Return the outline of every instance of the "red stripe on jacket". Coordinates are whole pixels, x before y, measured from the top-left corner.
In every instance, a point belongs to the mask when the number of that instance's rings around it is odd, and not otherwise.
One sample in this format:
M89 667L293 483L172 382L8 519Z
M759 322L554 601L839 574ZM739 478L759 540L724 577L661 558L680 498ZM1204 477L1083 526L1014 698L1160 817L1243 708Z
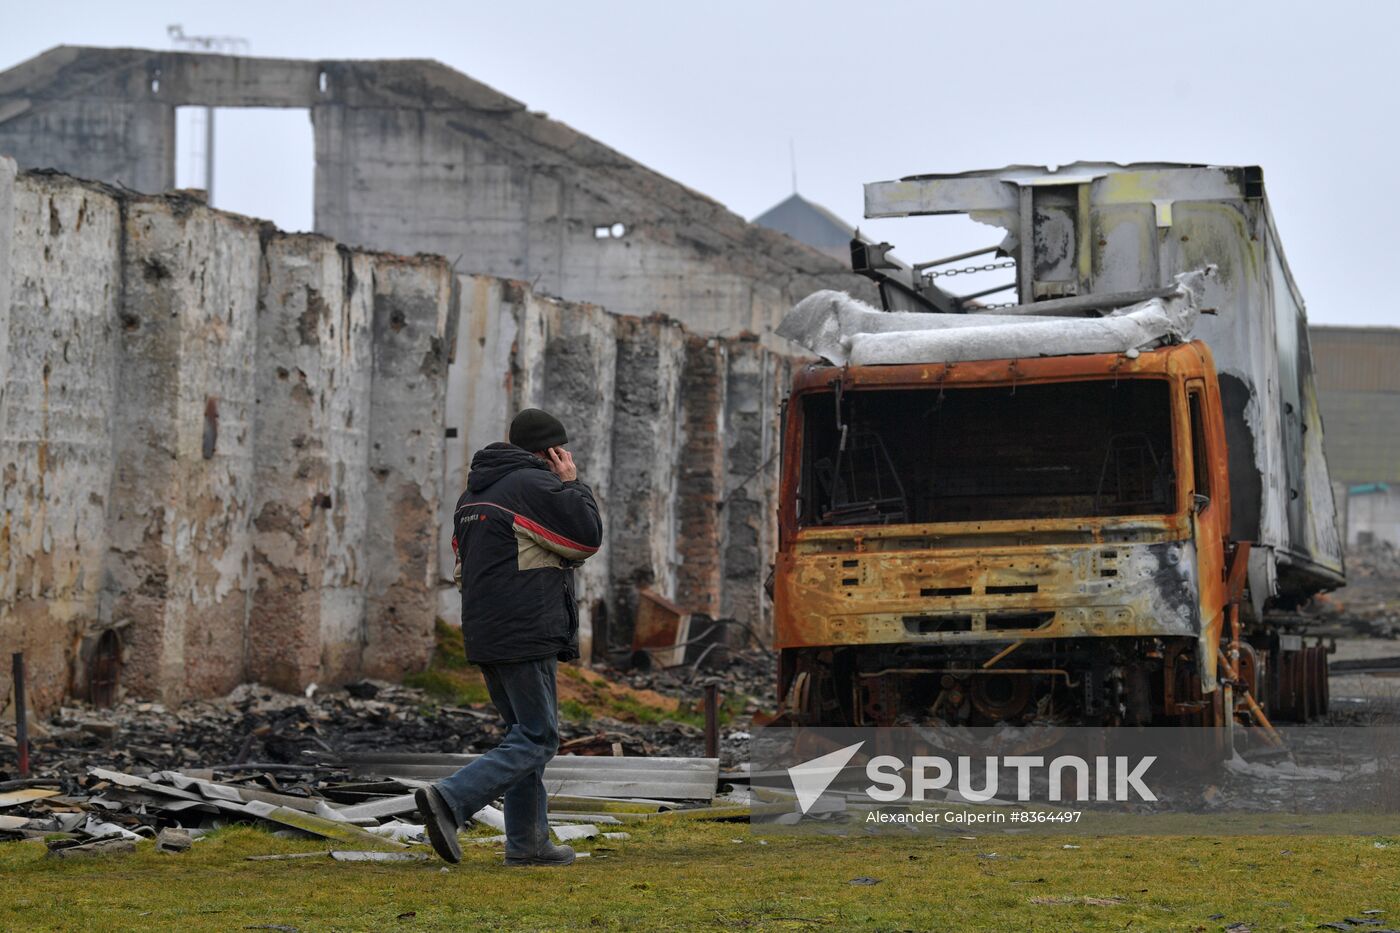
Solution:
M587 553L591 555L599 550L599 546L588 546L575 541L553 531L523 515L498 504L483 501L463 503L462 509L473 506L488 506L499 509L512 516L515 523L532 532L538 534L554 543L567 548Z

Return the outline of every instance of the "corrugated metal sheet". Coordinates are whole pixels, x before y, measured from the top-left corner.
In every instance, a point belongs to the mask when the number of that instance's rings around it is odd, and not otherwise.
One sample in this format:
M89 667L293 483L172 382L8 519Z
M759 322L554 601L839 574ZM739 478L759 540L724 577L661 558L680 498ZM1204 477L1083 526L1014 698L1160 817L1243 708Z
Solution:
M1400 393L1400 328L1312 326L1310 332L1317 387L1320 391L1381 392Z
M713 799L718 779L718 758L625 757L556 755L545 767L543 778L548 794L565 796L639 798L666 800ZM475 754L379 753L370 752L345 755L341 759L357 778L400 778L420 780L441 780L481 756Z

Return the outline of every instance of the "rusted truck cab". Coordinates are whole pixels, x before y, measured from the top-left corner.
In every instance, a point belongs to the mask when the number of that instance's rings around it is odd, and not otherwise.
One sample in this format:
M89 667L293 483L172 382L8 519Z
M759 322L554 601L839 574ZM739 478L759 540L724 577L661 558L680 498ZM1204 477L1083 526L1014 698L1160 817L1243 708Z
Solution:
M933 718L974 723L1065 717L1079 722L1145 722L1201 717L1215 686L1217 650L1225 617L1225 568L1229 543L1229 480L1217 378L1209 348L1195 341L1144 353L900 366L809 367L795 376L784 423L779 546L775 569L775 639L781 654L779 689L790 715L807 722L873 724Z
M1299 607L1346 580L1301 295L1289 271L1258 167L1083 162L1056 168L1019 166L954 174L924 174L865 185L866 218L962 214L1005 234L996 245L910 266L891 258L891 245L852 241L852 268L879 284L880 310L841 296L799 304L778 331L826 362L798 372L785 411L778 550L774 571L774 620L782 710L797 722L857 724L941 720L955 722L1198 723L1310 719L1327 709L1325 647L1312 643ZM1201 312L1179 330L1102 355L1077 343L1018 329L1026 320L1106 316L1178 294L1177 284L1205 269L1192 303ZM1013 281L959 295L948 290L956 275L1008 268ZM932 316L972 337L937 342L914 336ZM1013 290L1014 302L988 307L986 301Z

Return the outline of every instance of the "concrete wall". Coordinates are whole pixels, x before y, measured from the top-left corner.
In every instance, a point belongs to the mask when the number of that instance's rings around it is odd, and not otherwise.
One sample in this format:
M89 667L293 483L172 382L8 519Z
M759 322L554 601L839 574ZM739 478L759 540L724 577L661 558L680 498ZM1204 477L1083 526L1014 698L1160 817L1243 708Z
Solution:
M371 412L372 348L370 321L374 275L374 258L338 249L331 241L311 236L271 237L263 254L261 292L264 310L257 329L257 409L255 425L254 592L248 624L248 674L254 679L288 689L320 676L339 681L359 671L366 592L367 560L369 427L366 412Z
M873 301L873 287L838 261L781 233L748 223L721 205L647 168L611 148L439 63L428 61L315 61L260 59L128 49L58 47L0 74L0 150L27 167L54 168L151 192L165 191L173 182L174 108L187 105L309 108L315 126L315 229L342 242L408 254L428 252L459 258L458 270L530 281L537 292L602 305L614 313L641 316L661 313L702 334L759 333L776 350L786 347L767 334L791 305L820 288L839 288Z
M367 624L364 665L367 674L387 678L425 665L432 653L433 633L423 622L436 616L435 582L439 574L434 526L441 504L441 459L447 368L446 339L450 309L455 308L455 283L446 263L439 258L376 257L373 290L373 378L368 412L370 437L367 552Z
M566 422L581 475L594 489L607 525L606 546L578 574L583 647L595 655L629 645L638 587L648 587L695 611L767 627L768 603L761 590L775 511L777 405L790 363L750 338L698 337L664 316L633 317L537 295L519 281L453 275L444 260L354 252L316 235L289 235L183 198L135 196L50 173L21 173L0 159L0 492L0 641L26 651L40 707L87 692L88 664L103 633L116 632L122 646L122 684L130 695L171 700L222 693L248 678L290 689L366 675L393 677L427 664L435 614L458 615L450 585L450 512L465 484L469 453L505 435L510 416L525 406L549 408Z
M124 202L119 276L107 285L120 293L115 404L103 609L113 623L127 624L126 684L139 695L185 696L223 693L242 681L244 623L250 578L255 335L261 242L254 222L218 214L188 202L135 198Z
M445 339L455 307L454 280L445 261L350 252L319 236L292 236L184 199L134 196L49 173L16 174L13 163L0 158L0 581L0 644L26 654L39 707L87 690L86 663L100 634L114 629L122 645L123 686L132 695L170 700L221 693L251 677L294 688L371 673L389 677L423 666L430 653L438 573L434 528L442 491L441 431L446 384ZM0 673L0 697L8 687L8 665Z
M124 224L118 200L104 192L36 177L16 185L14 163L0 158L0 472L0 644L7 650L25 650L37 703L50 704L62 696L74 654L97 623L111 538L107 518L111 488L121 325L120 252ZM0 672L0 698L8 691L9 663Z
M638 587L647 587L698 613L737 618L765 633L771 626L769 603L761 591L775 530L779 401L789 374L790 360L763 348L755 338L698 337L665 316L616 316L598 307L539 296L521 282L467 275L461 281L462 309L450 366L439 553L444 572L441 612L451 620L460 614L449 580L452 503L465 487L471 452L505 437L512 414L526 407L544 407L564 420L582 479L593 488L605 521L605 547L579 571L582 640L596 658L629 646Z

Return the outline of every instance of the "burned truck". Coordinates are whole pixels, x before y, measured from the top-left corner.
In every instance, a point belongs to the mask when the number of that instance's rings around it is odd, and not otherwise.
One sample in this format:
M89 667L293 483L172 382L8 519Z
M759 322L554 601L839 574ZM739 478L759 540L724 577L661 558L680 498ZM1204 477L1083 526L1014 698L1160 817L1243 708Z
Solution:
M839 293L818 293L797 306L778 331L824 359L797 371L784 410L778 547L772 579L781 710L791 722L818 724L966 723L1203 724L1308 720L1327 711L1326 649L1308 638L1298 609L1315 594L1344 584L1344 570L1310 358L1304 305L1286 263L1259 169L1166 164L1079 164L915 177L866 185L866 216L876 218L961 213L1006 231L997 246L909 268L888 258L889 245L852 242L854 268L877 281L884 308L875 309ZM938 271L983 253L1014 269L1017 302L997 307L937 288Z

